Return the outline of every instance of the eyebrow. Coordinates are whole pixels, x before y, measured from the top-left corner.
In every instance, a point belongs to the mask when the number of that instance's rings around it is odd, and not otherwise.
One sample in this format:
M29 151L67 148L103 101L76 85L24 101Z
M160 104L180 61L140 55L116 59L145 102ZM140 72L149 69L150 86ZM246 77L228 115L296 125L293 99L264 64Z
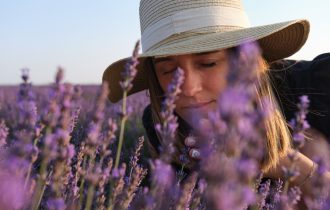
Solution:
M173 59L170 57L161 57L157 58L154 58L154 64L160 63L161 62L170 61ZM198 56L202 55L206 55L219 52L221 50L214 50L216 51L202 52L198 53L194 53L192 54Z
M160 63L161 62L170 61L173 59L169 57L161 57L159 58L154 58L154 64Z
M198 53L194 53L194 55L204 55L216 53L221 51L219 50L213 50L215 51L202 52Z

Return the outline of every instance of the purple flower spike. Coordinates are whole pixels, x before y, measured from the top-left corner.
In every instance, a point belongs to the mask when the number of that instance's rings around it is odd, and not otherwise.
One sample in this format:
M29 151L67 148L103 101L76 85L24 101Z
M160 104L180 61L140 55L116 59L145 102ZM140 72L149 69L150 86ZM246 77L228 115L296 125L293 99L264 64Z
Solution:
M270 191L270 184L271 184L270 180L268 180L265 182L260 184L258 191L258 193L259 193L261 197L259 205L258 205L261 210L265 205L266 203L265 204L265 199L266 199Z
M180 87L182 84L184 80L184 73L182 69L178 68L175 73L173 78L169 86L168 87L168 91L166 92L166 96L162 104L160 116L164 119L162 125L156 124L155 128L160 134L163 140L167 144L164 144L164 151L162 154L162 158L164 158L164 160L169 161L169 158L174 151L173 147L173 143L175 134L175 132L178 126L177 121L177 117L174 115L175 103L176 100L181 91Z
M169 187L173 184L174 173L172 169L171 165L168 164L158 159L156 160L155 160L152 166L153 176L153 181L155 185L163 189L167 189Z
M23 69L22 70L22 80L25 82L23 83L27 83L29 79L29 69L25 68Z
M256 58L260 55L260 51L258 46L256 43L252 42L242 44L239 48L239 59L233 58L235 59L230 59L231 65L233 67L229 73L228 77L228 81L229 85L233 85L246 84L246 83L250 84L254 82L255 82L256 76L257 59Z
M3 120L1 120L0 123L0 148L6 145L6 139L8 135L8 129Z
M298 106L298 111L295 115L295 118L290 121L290 124L293 128L293 144L296 149L303 147L305 143L305 138L304 133L306 129L310 128L310 126L308 122L306 120L306 116L308 112L308 109L310 101L309 102L308 96L304 95L300 97L300 103L296 106Z
M22 75L23 83L21 83L19 87L19 91L17 95L17 101L19 112L19 128L22 129L26 129L30 131L34 129L37 119L37 108L36 106L34 93L32 91L32 87L31 83L28 83L28 81L29 75L28 77L29 70L27 69L23 69L22 71Z
M124 71L122 72L122 76L123 80L120 83L120 85L124 91L129 91L132 87L132 82L134 79L137 73L137 71L136 67L138 64L138 54L140 47L140 42L138 41L135 46L131 59L126 65Z
M64 200L61 198L57 198L53 199L49 199L47 202L47 209L52 210L65 210L66 208L66 206Z
M229 88L222 94L221 95L220 99L221 103L219 108L220 108L221 113L228 115L232 114L233 115L240 115L248 111L250 107L249 104L250 99L243 87L239 88L241 89L235 88Z
M295 186L296 187L292 187L289 192L288 195L289 200L292 206L297 204L300 201L301 197L301 192L300 188Z
M0 209L25 209L27 206L29 197L26 191L25 192L23 188L24 182L24 177L20 175L7 171L8 168L4 165L0 164L0 195L1 193L0 200ZM15 164L12 162L6 161L10 164Z
M309 96L304 95L300 97L300 100L301 106L307 109L309 106L310 101L308 97Z

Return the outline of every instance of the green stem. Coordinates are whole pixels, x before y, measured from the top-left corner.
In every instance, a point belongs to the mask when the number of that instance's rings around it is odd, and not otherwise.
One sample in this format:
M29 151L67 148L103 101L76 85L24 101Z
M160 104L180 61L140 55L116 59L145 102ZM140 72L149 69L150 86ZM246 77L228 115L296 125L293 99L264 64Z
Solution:
M111 198L111 197L113 193L113 186L114 186L112 181L110 181L109 186L108 201L108 205L106 206L108 206L107 210L113 210L113 202Z
M103 155L100 159L99 164L101 168L102 168L104 160L104 156Z
M39 177L37 182L36 189L34 192L34 193L32 201L31 209L36 210L38 210L39 207L45 190L46 185L47 173L48 161L50 160L46 157L43 157L42 160L40 168ZM46 130L45 135L48 135L52 133L52 129L51 127L47 127ZM37 144L38 139L37 137L34 141L34 146L38 145ZM43 152L45 152L46 154L47 148L48 147L44 148L43 147Z
M90 185L88 190L87 199L86 203L85 210L90 210L91 208L94 195L94 191L95 187L94 185Z
M36 190L33 197L32 208L30 209L36 210L38 209L42 199L46 185L46 178L47 160L45 159L43 159L40 170L40 176L39 176L36 188Z
M89 210L91 209L94 193L95 187L93 182L90 182L90 184L88 188L87 199L85 207L85 210ZM95 157L96 156L92 155L90 157L89 165L88 163L89 170L88 170L90 173L94 173L95 171L95 165L94 167L95 163Z
M287 194L289 187L289 181L286 181L284 187L284 191L283 189L285 195L286 194Z
M81 209L83 198L84 185L85 181L84 177L82 177L82 179L80 183L79 190L79 197L78 208L76 209ZM86 156L85 156L83 161L82 170L84 171L86 166L86 162L87 162Z
M113 205L112 205L110 206L109 206L107 210L113 210Z
M32 161L29 165L28 171L24 184L24 191L26 189L28 182L29 181L32 169L33 162L32 164Z
M126 112L126 105L127 95L127 91L124 91L123 96L123 103L122 107L123 113L123 117L121 121L121 126L120 133L119 142L117 150L115 164L114 168L116 168L117 169L119 165L121 151L124 137L124 133L125 125L127 119Z
M39 198L38 203L38 207L39 207L44 194L46 188L46 184L45 183L42 187L41 192L41 196Z
M26 189L28 182L30 178L33 165L33 164L32 160L29 165L28 171L24 184L24 190ZM36 138L33 143L34 146L36 146L38 141L38 138Z

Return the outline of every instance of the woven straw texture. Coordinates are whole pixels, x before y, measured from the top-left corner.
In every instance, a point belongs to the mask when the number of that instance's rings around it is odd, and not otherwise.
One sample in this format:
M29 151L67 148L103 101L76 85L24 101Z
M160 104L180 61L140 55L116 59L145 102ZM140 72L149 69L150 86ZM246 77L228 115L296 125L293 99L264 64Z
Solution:
M220 6L232 7L234 8L243 9L242 6L241 1L237 0L227 1L229 0L170 0L142 0L140 3L140 19L141 33L143 33L147 26L151 25L162 19L174 14L177 12L185 10L203 7Z

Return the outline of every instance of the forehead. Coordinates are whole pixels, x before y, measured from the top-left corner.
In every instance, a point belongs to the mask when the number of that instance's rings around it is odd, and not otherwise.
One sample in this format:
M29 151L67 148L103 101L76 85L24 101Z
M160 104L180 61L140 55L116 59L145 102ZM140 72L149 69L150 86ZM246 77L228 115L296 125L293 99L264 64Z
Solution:
M174 59L176 57L180 56L184 56L199 57L204 56L218 54L216 55L221 55L226 53L226 50L217 50L213 51L203 52L198 53L194 53L182 55L159 56L157 57L158 56L153 57L154 63L158 63L164 61L168 61Z

